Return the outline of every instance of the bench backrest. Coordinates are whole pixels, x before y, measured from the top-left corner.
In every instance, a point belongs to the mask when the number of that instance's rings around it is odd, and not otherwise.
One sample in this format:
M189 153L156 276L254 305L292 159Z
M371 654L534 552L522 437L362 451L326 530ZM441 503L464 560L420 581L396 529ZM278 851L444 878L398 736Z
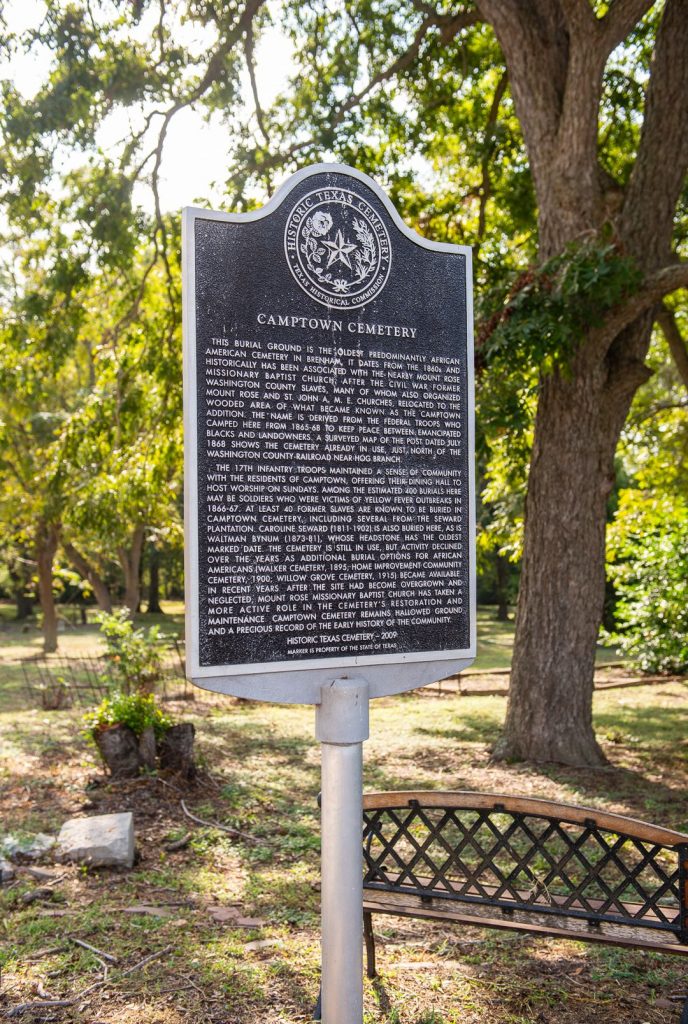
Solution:
M364 796L364 889L416 895L430 901L447 900L496 908L502 914L517 913L520 921L532 914L545 921L548 915L578 920L590 929L606 923L670 933L673 943L688 944L688 836L620 815L543 800L464 792L375 793Z

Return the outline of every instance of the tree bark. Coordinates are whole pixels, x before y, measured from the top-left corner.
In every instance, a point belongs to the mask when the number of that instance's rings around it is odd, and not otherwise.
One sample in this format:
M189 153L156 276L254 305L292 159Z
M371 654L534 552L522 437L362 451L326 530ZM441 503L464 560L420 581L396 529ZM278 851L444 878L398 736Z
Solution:
M171 727L165 732L160 745L160 765L163 770L170 770L178 773L191 780L194 776L196 771L194 760L194 746L195 728L193 723L181 723Z
M58 646L57 623L57 615L53 592L53 564L59 537L59 529L55 524L42 521L38 525L35 544L37 566L38 570L38 586L39 598L43 616L43 644L45 653L52 653L56 651Z
M108 588L101 576L91 563L78 551L72 543L63 541L62 546L66 555L76 570L91 586L99 608L108 614L112 612L112 599Z
M526 505L526 528L508 706L504 734L494 749L497 757L594 765L604 764L604 757L593 735L592 702L596 645L604 608L606 507L614 482L614 453L635 389L649 374L641 362L625 366L625 379L609 374L604 358L594 358L583 344L572 375L553 374L542 380ZM633 331L637 346L647 349L650 325L643 321Z
M632 323L623 318L610 336L592 331L581 342L569 375L550 374L541 379L527 494L523 563L505 733L495 747L496 756L592 765L604 762L592 728L592 700L596 643L604 606L606 502L614 481L613 458L634 392L650 375L644 364L650 337L651 313L638 310ZM601 228L609 214L597 153L597 125L602 73L608 55L634 8L639 18L645 4L619 0L599 22L580 0L475 0L482 14L491 22L505 55L514 101L525 138L538 199L540 256L543 262L575 240ZM688 20L685 0L667 0L657 39L638 156L616 227L623 244L646 273L671 263L672 224L688 159L688 136L675 113L688 105Z
M103 760L114 777L122 778L135 777L139 774L142 763L142 759L137 738L133 731L127 726L118 724L98 731L95 735L95 741Z
M138 526L133 531L129 548L121 546L117 549L118 558L123 572L125 586L124 603L133 618L139 607L140 601L140 574L144 537L144 526Z
M160 562L158 549L155 544L150 544L149 549L149 584L147 608L146 614L161 614L159 576Z

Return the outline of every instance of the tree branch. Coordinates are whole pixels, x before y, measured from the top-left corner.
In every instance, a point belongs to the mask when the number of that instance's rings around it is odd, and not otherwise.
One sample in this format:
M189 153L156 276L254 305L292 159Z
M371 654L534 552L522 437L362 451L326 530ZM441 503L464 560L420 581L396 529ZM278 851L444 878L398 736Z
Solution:
M670 293L680 288L688 288L688 261L660 269L646 276L642 286L630 297L610 311L601 326L591 332L594 343L604 345L612 342L621 332L649 310Z
M620 228L626 246L644 268L652 270L665 264L669 258L676 206L688 167L688 136L681 115L688 107L688 13L685 0L667 0L658 31L645 105L645 113L637 156L626 193Z
M267 145L270 146L270 138L266 128L264 114L259 97L255 72L254 55L254 43L253 26L250 22L245 34L244 47L245 57L254 104L255 113L259 129Z
M570 36L561 6L551 0L531 0L527 3L516 0L475 0L479 13L492 27L503 52L509 75L511 91L526 144L537 191L549 174L567 82Z
M423 42L432 28L441 27L441 40L445 45L452 40L461 29L477 23L481 20L476 11L462 12L449 19L434 12L427 14L417 31L412 42L405 52L385 68L376 73L363 88L349 97L337 110L331 123L335 126L340 124L346 114L355 107L378 86L389 80L408 68L418 56Z
M479 213L477 238L480 242L484 237L486 225L486 206L491 193L490 160L494 152L494 127L496 123L500 105L508 84L508 74L505 70L499 80L495 91L485 127L483 157L481 163L481 179Z
M678 409L684 409L688 408L688 398L682 401L676 402L661 402L651 408L642 414L631 417L629 425L634 426L638 426L642 423L659 415L663 412Z
M414 6L426 15L408 48L386 67L375 74L365 86L356 92L352 92L346 100L333 109L327 124L328 128L335 128L341 124L346 114L358 106L375 89L408 68L418 56L424 40L432 28L437 27L441 28L440 41L446 46L458 33L461 29L479 23L483 20L477 11L462 11L454 15L441 15L429 4L415 0ZM265 159L262 164L263 168L278 167L318 142L318 135L314 134Z
M662 305L656 316L656 321L661 328L666 339L675 364L684 386L688 389L688 346L679 329L674 313L666 305Z
M168 255L167 230L162 213L159 195L159 176L167 133L173 117L181 110L192 105L221 77L224 60L238 42L252 30L253 19L266 0L248 0L243 11L231 31L228 31L222 43L212 55L200 80L186 95L179 98L165 111L156 146L139 166L139 172L152 156L154 159L151 186L153 192L157 227L162 242L161 253L166 272L168 296L173 307L176 305L177 293Z
M435 25L442 28L442 38L444 43L453 38L461 28L470 26L482 20L476 10L461 10L455 13L448 12L440 13L434 5L424 0L413 0L413 5L416 10L424 14L433 21Z
M620 43L624 41L630 32L653 5L656 0L613 0L609 10L599 23L602 30L607 55L611 53Z

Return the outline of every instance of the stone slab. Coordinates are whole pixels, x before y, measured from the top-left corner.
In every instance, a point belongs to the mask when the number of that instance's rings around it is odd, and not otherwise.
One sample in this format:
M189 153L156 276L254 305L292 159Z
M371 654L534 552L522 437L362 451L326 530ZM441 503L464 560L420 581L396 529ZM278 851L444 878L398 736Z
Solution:
M0 839L0 854L12 861L19 863L39 860L47 855L52 849L55 844L55 837L44 833L39 833L34 835L20 835L8 834Z
M1 857L0 858L0 886L9 882L14 878L15 871L13 866L8 861Z
M61 860L78 862L95 867L133 867L135 852L133 814L129 812L70 819L64 823L58 837L57 852Z

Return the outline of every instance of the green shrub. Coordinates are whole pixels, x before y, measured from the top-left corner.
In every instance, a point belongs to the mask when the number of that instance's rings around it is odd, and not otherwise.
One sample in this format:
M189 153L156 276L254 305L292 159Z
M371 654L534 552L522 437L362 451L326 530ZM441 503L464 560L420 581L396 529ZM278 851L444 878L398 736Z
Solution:
M160 739L172 724L171 720L158 705L153 694L138 692L129 694L117 691L111 696L106 698L92 711L84 715L87 734L92 738L102 730L115 725L126 725L136 734L139 738L146 728L153 727L157 739Z
M662 495L648 494L636 489L622 495L621 515L611 532L610 552L613 560L609 570L617 592L616 622L618 630L606 636L644 672L688 673L688 607L686 584L688 577L688 502Z
M102 613L98 616L101 632L105 640L106 648L105 658L109 664L111 673L121 690L125 692L138 691L151 691L162 674L163 660L169 648L169 638L157 626L136 629L126 609L120 609L112 614Z

